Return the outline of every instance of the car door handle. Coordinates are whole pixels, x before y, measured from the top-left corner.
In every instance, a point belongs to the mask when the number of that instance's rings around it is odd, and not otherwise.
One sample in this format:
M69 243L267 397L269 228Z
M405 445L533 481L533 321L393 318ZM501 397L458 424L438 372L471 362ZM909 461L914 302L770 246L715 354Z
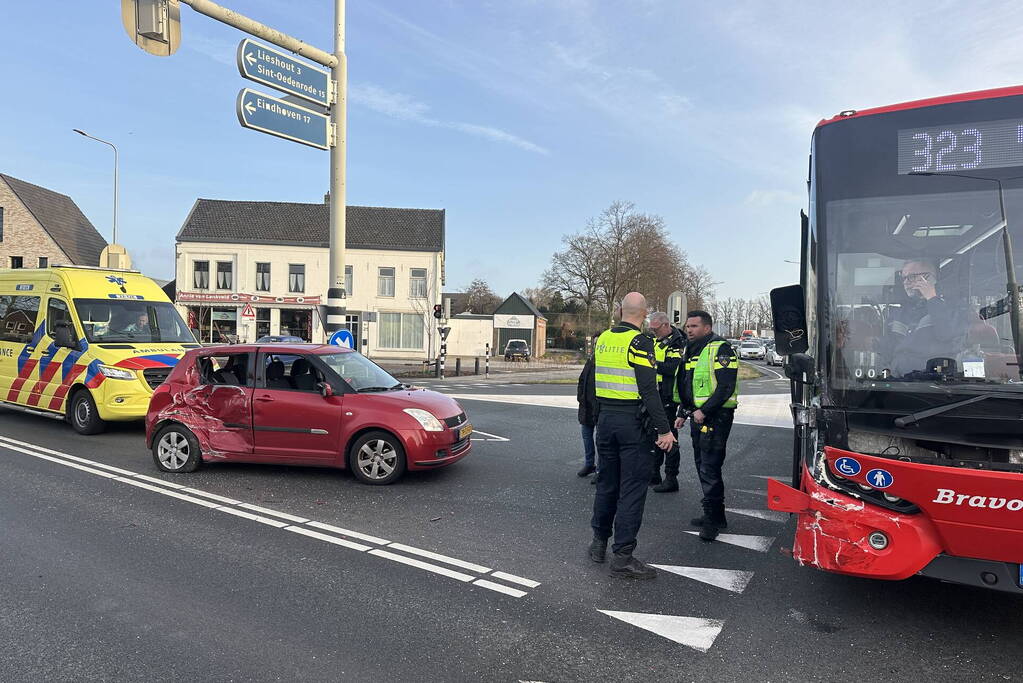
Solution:
M257 401L270 402L275 400L272 396L266 395L262 395L264 396L256 396L255 399Z

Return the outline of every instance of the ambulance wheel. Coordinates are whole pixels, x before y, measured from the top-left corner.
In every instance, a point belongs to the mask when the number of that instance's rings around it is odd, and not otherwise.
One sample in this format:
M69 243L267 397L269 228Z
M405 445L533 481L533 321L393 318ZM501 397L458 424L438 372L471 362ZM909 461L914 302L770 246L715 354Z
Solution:
M152 452L155 464L161 471L173 473L186 473L195 471L201 465L201 450L198 442L193 433L181 424L171 423L160 430L153 440Z
M95 403L87 389L81 389L73 395L66 413L66 418L76 432L85 435L91 435L103 432L106 427L105 421L100 418Z

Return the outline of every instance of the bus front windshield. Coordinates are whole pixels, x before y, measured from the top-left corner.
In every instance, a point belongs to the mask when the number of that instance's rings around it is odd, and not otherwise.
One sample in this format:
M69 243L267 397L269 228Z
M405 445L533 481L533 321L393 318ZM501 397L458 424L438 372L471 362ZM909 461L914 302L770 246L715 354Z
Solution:
M999 139L983 148L984 135L1007 125L1004 121L958 121L955 109L932 108L864 118L859 124L821 134L816 142L817 223L826 271L817 273L822 291L823 352L826 358L829 383L841 403L861 403L877 392L946 392L950 389L1016 391L1023 388L1019 358L1019 310L1011 298L1023 276L1023 119L1019 118L1020 150L1005 149L1008 141ZM976 105L969 116L983 116Z
M140 300L112 299L75 299L74 303L86 338L91 343L195 343L194 337L171 303Z

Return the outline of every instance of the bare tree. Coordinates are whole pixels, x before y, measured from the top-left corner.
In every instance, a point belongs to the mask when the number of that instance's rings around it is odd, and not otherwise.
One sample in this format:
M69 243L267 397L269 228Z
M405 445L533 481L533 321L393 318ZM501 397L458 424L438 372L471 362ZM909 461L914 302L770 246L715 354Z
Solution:
M501 298L496 295L485 280L481 278L477 278L472 281L469 286L463 290L466 295L466 310L478 314L491 314L502 302Z

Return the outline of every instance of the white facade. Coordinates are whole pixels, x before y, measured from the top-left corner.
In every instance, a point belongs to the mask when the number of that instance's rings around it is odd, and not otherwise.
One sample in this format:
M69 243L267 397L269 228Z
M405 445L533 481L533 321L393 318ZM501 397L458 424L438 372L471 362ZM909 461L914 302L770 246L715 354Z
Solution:
M264 335L293 334L315 342L327 342L317 307L326 303L329 253L326 248L253 244L236 244L180 241L176 248L176 303L191 326L201 330L202 341L235 340L249 343ZM375 358L433 358L440 342L432 307L442 300L443 252L357 249L346 249L349 328L363 351Z

